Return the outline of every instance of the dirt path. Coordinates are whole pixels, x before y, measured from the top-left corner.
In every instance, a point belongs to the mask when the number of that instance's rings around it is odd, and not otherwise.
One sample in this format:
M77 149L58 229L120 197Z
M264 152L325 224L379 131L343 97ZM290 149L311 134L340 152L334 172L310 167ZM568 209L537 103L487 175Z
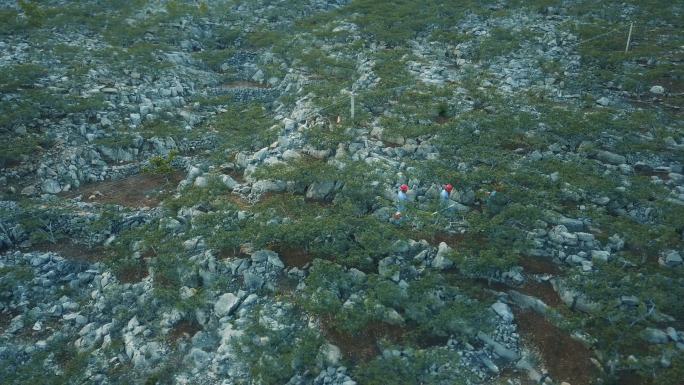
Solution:
M95 202L107 204L116 204L128 207L155 207L160 203L165 193L174 189L183 177L183 173L178 171L167 177L161 175L143 174L134 175L123 179L100 182L88 184L78 189L64 194L63 196L67 198L73 198L79 196L85 201Z

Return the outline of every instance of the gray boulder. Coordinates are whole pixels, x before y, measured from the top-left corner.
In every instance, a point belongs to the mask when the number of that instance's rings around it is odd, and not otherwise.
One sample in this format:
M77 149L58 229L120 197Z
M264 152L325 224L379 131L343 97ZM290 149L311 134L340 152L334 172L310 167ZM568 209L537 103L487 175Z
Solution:
M56 194L62 191L61 187L58 181L57 181L53 179L48 179L43 182L42 187L42 191L49 194Z
M591 256L593 261L607 262L610 258L610 252L602 250L592 250L591 252Z
M202 176L198 176L195 180L193 184L196 187L202 188L206 188L208 185L208 180L206 177Z
M665 89L663 86L657 85L655 85L650 88L650 92L653 94L657 95L661 95L665 93Z
M233 190L238 184L233 178L228 175L221 175L220 180L221 178L222 183L230 190Z
M597 100L597 104L601 105L602 106L607 106L611 104L611 102L609 98L605 97L602 97Z
M540 315L544 315L548 313L549 308L544 302L537 298L527 295L526 295L514 290L510 290L508 293L510 300L522 309L531 309Z
M519 355L515 352L507 348L501 344L497 342L488 335L480 331L477 336L480 340L491 348L498 356L507 361L514 361L519 359Z
M259 290L263 286L265 281L263 277L249 271L243 271L243 279L246 290L254 291Z
M259 263L266 262L269 264L282 269L286 266L279 257L278 253L270 250L260 250L252 253L251 258L254 263Z
M642 337L648 342L652 344L664 344L668 342L669 338L667 334L663 331L658 329L652 328L646 328L642 333Z
M284 192L287 186L286 182L282 181L259 180L253 183L252 187L252 191L257 193L280 192Z
M496 302L491 306L494 311L504 320L508 322L512 321L514 318L514 316L509 306L506 304L502 302Z
M240 300L239 297L232 293L225 293L218 298L214 305L214 310L217 316L221 317L232 314L239 305Z
M447 269L453 266L454 262L449 258L449 254L453 253L453 249L446 244L445 242L441 242L438 247L437 255L436 255L431 264L434 268L442 270Z
M378 273L380 276L388 278L394 281L398 281L400 277L400 271L394 257L386 257L378 262Z
M597 151L596 158L606 163L617 165L626 163L626 159L624 156L607 151L603 150Z
M662 254L662 255L659 259L659 263L663 266L671 268L677 267L682 265L683 260L679 252L675 250L668 250Z
M338 182L332 181L324 181L322 182L315 182L310 185L307 189L306 194L306 198L314 200L328 200L332 198L332 193L340 187Z

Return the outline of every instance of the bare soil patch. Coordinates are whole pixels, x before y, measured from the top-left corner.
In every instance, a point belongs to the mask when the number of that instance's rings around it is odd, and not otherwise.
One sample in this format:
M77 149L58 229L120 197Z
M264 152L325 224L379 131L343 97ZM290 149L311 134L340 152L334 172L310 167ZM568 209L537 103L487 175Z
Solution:
M639 176L651 178L653 176L655 176L659 178L664 181L670 180L669 173L663 171L652 169L654 170L642 169L635 169L634 173Z
M134 283L139 282L143 279L149 275L147 265L143 260L140 260L135 263L130 263L116 270L116 275L118 280L123 283Z
M218 251L217 256L221 259L249 258L249 255L245 253L239 248L223 248L219 250Z
M197 332L201 330L201 326L197 322L193 320L182 320L173 327L169 333L168 337L170 341L175 342L182 338L188 339L193 337Z
M555 383L565 381L575 385L589 385L594 383L596 369L590 360L592 355L590 350L581 343L573 339L564 332L553 325L543 317L533 312L527 311L523 312L514 310L517 324L524 340L529 342L539 353L548 371Z
M361 332L354 334L347 333L336 330L329 325L329 322L324 321L322 326L324 335L335 345L341 349L343 356L354 364L367 361L378 355L380 351L378 344L380 340L386 340L394 343L398 343L404 340L406 330L402 327L380 322L369 323Z
M436 123L441 125L446 123L450 121L451 120L449 117L442 115L438 115L432 120Z
M275 247L274 251L278 253L280 258L287 267L293 267L303 268L307 264L313 261L314 257L310 254L303 248L291 247Z
M558 275L560 271L559 267L553 263L549 261L534 257L521 256L518 263L523 267L526 272L534 274L545 274Z
M0 334L4 332L4 331L10 324L12 319L20 313L15 313L11 311L9 312L0 312Z
M563 304L560 298L556 292L553 288L550 283L544 282L528 281L525 285L516 289L524 294L526 294L538 298L548 305L555 308Z
M43 243L31 247L30 251L49 252L54 252L67 259L72 260L86 262L93 262L100 261L106 258L108 254L105 249L99 246L91 248L86 245L77 244L69 240L63 240L55 243Z
M529 379L526 373L523 372L514 368L504 368L501 373L501 375L495 380L496 382L492 385L510 385L511 383L509 380L517 381L520 385L538 385L537 383Z
M267 89L271 88L270 85L266 84L248 81L234 81L221 86L222 89L227 90L239 88L248 88Z
M88 184L78 189L64 194L64 197L71 198L81 195L83 200L107 204L115 204L128 207L155 207L160 203L165 193L174 189L183 177L183 173L179 171L167 177L161 175L145 174L140 174L121 179Z
M626 385L654 385L656 381L652 378L642 376L637 373L633 371L624 371L618 378L615 384ZM684 381L680 385L684 385Z
M457 248L461 244L469 239L469 237L472 237L472 234L462 233L455 234L445 233L434 233L434 234L422 237L431 243L432 245L437 246L442 242L444 242L452 248Z
M382 141L384 147L391 148L396 148L404 146L401 144L385 141Z
M232 170L226 173L228 175L237 182L241 184L244 183L244 177L242 173L236 170Z

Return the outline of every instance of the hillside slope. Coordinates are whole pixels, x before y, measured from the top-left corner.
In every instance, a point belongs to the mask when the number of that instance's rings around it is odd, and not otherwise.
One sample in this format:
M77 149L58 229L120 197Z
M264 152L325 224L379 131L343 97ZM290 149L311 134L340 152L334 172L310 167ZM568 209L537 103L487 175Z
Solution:
M684 374L684 125L682 4L660 0L615 2L534 0L473 1L260 0L0 1L0 377L2 383L193 384L680 384ZM455 186L445 200L439 197L445 183ZM397 199L401 184L408 187L406 202Z

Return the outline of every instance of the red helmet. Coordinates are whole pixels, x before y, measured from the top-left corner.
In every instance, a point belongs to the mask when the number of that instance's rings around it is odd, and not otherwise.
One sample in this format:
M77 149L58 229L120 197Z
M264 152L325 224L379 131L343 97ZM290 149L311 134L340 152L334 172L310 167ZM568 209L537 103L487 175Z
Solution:
M444 188L449 194L452 191L453 187L451 184L446 184L444 187Z
M404 184L403 183L400 187L400 190L404 192L408 191L408 185Z

